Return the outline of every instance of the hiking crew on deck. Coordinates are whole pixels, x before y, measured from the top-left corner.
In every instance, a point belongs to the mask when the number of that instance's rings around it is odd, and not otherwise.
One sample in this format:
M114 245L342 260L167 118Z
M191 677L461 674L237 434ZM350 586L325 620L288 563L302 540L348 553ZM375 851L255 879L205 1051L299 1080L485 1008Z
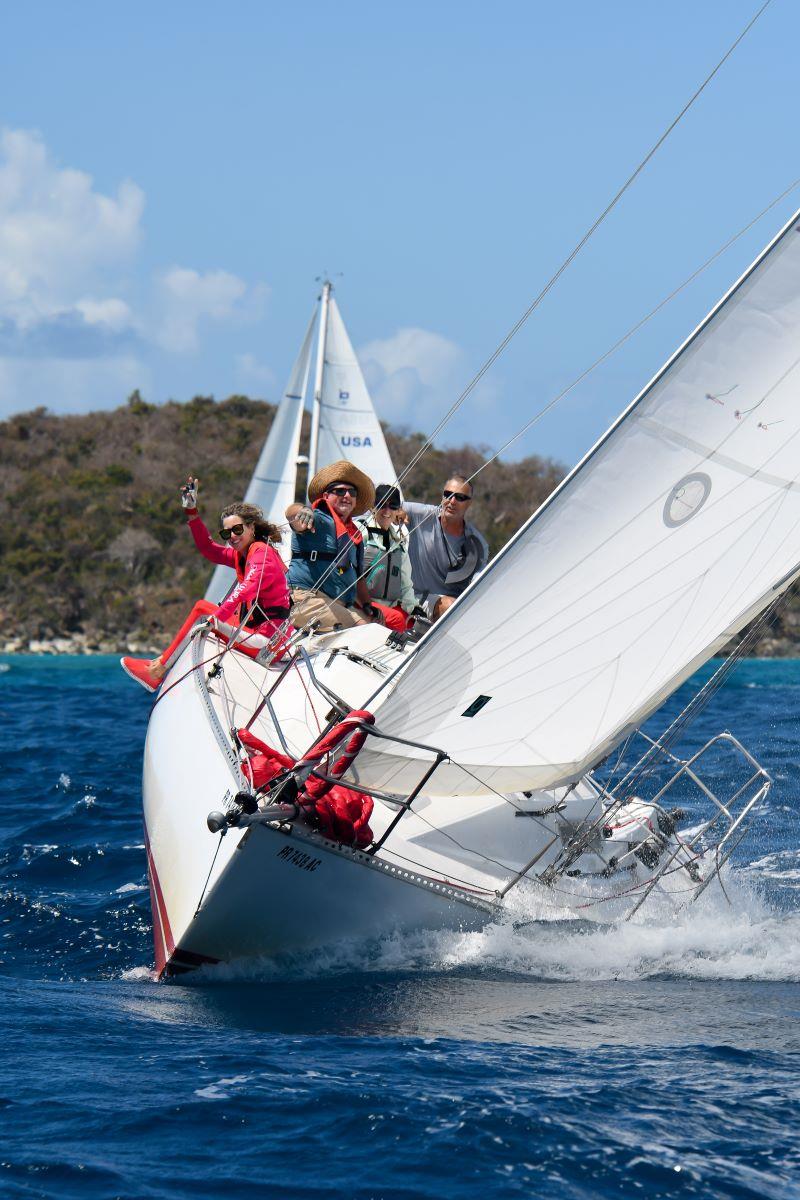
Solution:
M370 479L351 463L343 460L319 470L308 486L310 506L293 503L286 510L286 517L292 530L292 555L288 575L293 601L292 620L297 627L306 627L314 621L319 632L329 631L338 625L345 628L380 619L380 613L373 606L363 574L364 562L362 534L352 517L366 511L374 504L375 490Z
M437 506L406 502L404 506L410 530L410 555L415 591L431 619L437 620L466 588L476 574L483 570L488 560L488 546L482 534L465 518L472 500L473 487L463 475L457 473L450 476L443 489L441 504Z
M356 521L363 537L366 582L374 606L379 609L384 624L393 630L404 631L411 627L410 616L417 604L412 577L408 534L399 520L402 510L402 501L397 487L379 483L376 489L375 500L372 510Z
M219 606L202 599L196 603L167 650L153 660L124 657L120 660L124 670L149 691L156 691L168 668L177 656L196 622L203 617L213 617L216 625L223 633L232 634L240 623L248 620L238 639L241 645L256 646L273 640L276 657L280 657L282 646L293 630L287 623L290 611L290 598L285 569L273 543L282 538L277 527L266 521L260 508L243 502L232 504L222 510L220 536L223 544L214 541L198 513L197 504L198 479L191 477L181 491L181 500L196 547L205 558L214 563L229 566L236 571L237 583Z

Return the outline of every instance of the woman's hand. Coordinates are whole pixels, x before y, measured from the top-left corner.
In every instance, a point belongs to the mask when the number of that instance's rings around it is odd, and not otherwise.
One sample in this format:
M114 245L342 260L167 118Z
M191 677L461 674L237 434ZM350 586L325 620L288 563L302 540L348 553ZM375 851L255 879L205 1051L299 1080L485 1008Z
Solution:
M187 480L186 484L182 486L180 490L182 508L189 510L197 510L197 496L199 484L199 479L190 475Z

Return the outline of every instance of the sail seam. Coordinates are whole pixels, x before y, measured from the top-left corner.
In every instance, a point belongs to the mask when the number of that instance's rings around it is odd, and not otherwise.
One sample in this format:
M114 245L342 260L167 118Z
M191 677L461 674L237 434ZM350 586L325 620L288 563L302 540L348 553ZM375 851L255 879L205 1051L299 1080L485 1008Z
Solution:
M644 429L654 433L677 445L701 455L704 460L711 460L750 479L755 479L781 490L800 491L800 483L753 467L728 455L722 453L664 425L653 418L634 414L633 419Z

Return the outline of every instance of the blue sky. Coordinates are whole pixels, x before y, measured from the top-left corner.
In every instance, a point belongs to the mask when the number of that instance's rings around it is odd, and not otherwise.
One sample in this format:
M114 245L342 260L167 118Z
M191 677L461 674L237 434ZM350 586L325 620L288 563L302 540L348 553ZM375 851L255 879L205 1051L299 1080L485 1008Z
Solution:
M335 272L338 300L384 420L428 432L757 9L758 3L533 2L364 4L170 3L141 2L133 10L105 3L41 3L4 9L0 51L0 416L44 404L58 412L114 407L136 386L152 401L240 391L272 400L279 395L310 315L320 271ZM800 174L795 105L800 6L775 0L553 293L439 440L470 440L495 448ZM569 464L581 455L800 203L797 190L508 453L548 453Z

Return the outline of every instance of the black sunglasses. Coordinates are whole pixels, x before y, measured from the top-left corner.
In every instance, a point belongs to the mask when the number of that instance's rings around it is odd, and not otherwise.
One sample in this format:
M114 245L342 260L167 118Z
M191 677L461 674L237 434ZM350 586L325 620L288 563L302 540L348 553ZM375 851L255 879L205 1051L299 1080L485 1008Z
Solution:
M460 492L444 490L442 494L444 499L454 499L462 503L471 500L472 496Z
M238 537L242 535L245 527L241 522L228 528L221 528L219 531L219 535L224 541L228 541L234 535Z
M346 485L339 485L328 489L329 494L333 494L339 496L349 495L356 498L358 494L357 488Z

